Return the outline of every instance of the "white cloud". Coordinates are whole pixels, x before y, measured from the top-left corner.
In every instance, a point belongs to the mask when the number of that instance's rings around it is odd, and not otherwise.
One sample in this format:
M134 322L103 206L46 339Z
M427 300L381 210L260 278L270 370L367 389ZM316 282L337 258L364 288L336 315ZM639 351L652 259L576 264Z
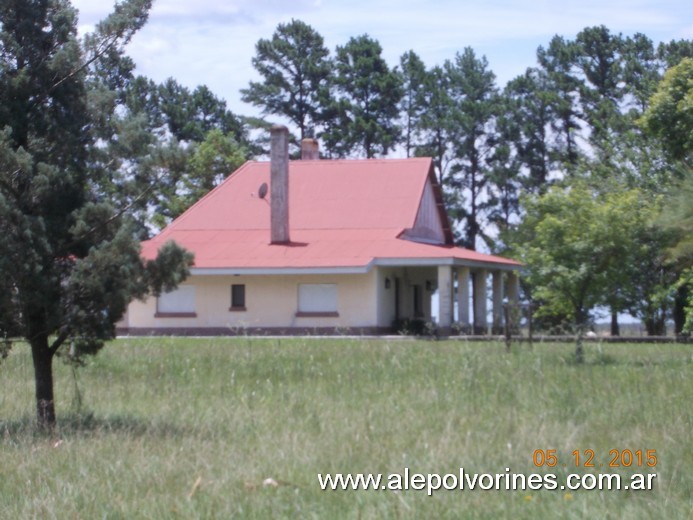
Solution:
M159 81L172 77L190 87L205 83L218 95L227 99L232 110L246 114L257 113L254 109L241 103L239 90L257 76L251 65L255 43L261 38L270 38L278 24L297 18L309 23L322 35L331 50L347 41L349 37L367 33L380 41L386 58L393 66L405 51L413 48L429 66L438 64L470 45L478 55L486 55L501 84L535 64L535 53L539 44L545 45L555 33L571 38L585 27L604 24L613 31L628 34L641 31L656 42L679 38L690 38L693 33L693 8L685 0L583 0L579 2L500 0L480 1L460 0L239 0L155 0L148 23L130 44L129 52L138 66L138 72ZM73 4L80 9L82 27L85 31L109 12L108 5L92 0L73 0Z

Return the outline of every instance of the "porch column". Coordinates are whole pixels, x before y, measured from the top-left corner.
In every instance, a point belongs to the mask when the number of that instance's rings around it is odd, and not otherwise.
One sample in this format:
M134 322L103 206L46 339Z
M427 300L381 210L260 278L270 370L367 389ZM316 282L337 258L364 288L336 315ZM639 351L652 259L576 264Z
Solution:
M510 306L509 313L511 320L510 327L512 328L511 332L515 334L519 333L519 319L520 315L519 300L519 277L517 273L513 271L507 272L506 287L508 302Z
M519 302L519 277L515 271L511 271L507 273L506 283L507 287L507 296L510 304L516 306Z
M457 287L458 309L458 321L464 332L468 334L471 329L471 326L469 308L469 283L470 271L468 267L462 267L457 270L458 289Z
M453 284L452 273L452 267L447 265L438 266L438 280L439 302L438 323L441 334L449 334L452 325L453 309L452 288Z
M501 334L503 331L503 271L493 271L492 276L492 295L493 307L492 314L493 312L492 334Z
M486 334L488 325L487 320L486 287L487 271L483 269L475 270L474 277L474 293L473 297L474 301L474 334Z

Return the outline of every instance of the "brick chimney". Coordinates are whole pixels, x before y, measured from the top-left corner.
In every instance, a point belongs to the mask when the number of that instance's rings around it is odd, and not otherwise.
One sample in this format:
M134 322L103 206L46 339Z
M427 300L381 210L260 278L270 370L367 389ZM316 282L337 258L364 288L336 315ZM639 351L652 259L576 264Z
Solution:
M275 125L270 130L271 137L270 170L271 175L270 182L271 244L280 244L290 242L289 231L289 184L288 171L289 167L288 144L288 130L285 126Z
M317 140L313 138L304 138L301 142L301 160L319 160L319 145Z

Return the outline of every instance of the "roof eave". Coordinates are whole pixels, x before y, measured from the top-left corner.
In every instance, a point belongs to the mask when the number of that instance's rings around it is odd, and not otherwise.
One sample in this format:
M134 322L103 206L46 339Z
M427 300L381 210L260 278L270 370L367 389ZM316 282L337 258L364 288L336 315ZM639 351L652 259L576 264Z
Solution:
M507 263L488 260L490 261L483 261L462 259L451 257L445 257L441 258L437 257L429 257L425 258L379 258L374 261L374 265L386 267L435 267L439 266L468 267L472 269L489 269L507 271L513 271L520 270L523 266L512 262Z

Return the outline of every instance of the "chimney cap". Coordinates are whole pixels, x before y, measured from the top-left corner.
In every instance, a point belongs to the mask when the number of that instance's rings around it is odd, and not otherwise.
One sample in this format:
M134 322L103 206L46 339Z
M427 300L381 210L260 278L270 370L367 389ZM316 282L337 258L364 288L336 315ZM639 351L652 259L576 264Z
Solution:
M288 133L288 129L285 125L277 124L273 124L270 129L271 134L272 133L284 133L284 132Z

